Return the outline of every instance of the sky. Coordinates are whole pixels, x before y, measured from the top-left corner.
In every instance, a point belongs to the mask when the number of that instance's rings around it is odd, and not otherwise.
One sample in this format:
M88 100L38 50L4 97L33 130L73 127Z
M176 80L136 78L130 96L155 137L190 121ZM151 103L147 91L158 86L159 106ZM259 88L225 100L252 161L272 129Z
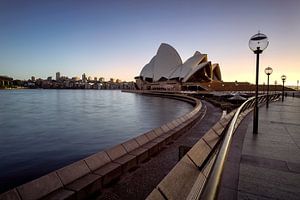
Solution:
M39 78L55 77L56 72L69 77L80 76L84 73L93 77L117 78L122 80L131 81L139 74L143 66L155 55L160 43L168 43L177 50L183 61L187 59L197 51L207 54L209 60L220 65L223 81L242 81L255 82L255 54L249 49L248 44L250 37L259 31L267 35L269 40L269 47L260 55L260 83L266 82L265 68L271 66L275 72L269 77L272 84L276 79L279 84L283 73L287 76L286 85L295 85L300 78L300 0L262 0L242 1L226 0L216 1L160 0L149 0L145 1L141 0L80 0L0 0L0 75L6 75L18 79L28 79L32 76Z

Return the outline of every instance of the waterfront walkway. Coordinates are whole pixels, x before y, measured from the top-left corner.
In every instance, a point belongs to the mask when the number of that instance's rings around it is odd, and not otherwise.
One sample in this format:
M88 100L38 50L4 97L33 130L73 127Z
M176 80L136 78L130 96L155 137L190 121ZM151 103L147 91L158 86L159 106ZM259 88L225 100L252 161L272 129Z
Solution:
M253 126L252 121L252 112L246 117L237 130L234 136L229 155L226 162L222 179L221 187L219 195L219 199L259 199L263 200L276 199L300 199L300 98L287 97L284 102L279 101L270 104L269 110L263 105L259 111L259 132L256 136L252 134L252 130Z
M183 145L186 146L192 146L220 119L221 115L221 109L215 107L209 103L202 101L203 105L201 112L205 114L203 119L198 121L191 130L188 131L180 137L172 144L171 144L157 155L153 157L147 162L142 164L139 168L132 172L125 175L116 183L107 188L102 189L102 192L100 196L95 199L100 200L115 200L120 199L125 200L129 200L145 199L159 183L169 172L176 164L178 162L179 146Z

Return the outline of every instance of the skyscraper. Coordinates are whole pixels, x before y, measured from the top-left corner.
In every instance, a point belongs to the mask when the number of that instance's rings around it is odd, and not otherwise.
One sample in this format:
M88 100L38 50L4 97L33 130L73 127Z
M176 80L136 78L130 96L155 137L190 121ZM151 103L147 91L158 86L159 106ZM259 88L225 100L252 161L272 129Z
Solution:
M56 72L56 81L59 81L60 79L60 72Z
M86 81L86 76L84 72L82 75L82 81Z

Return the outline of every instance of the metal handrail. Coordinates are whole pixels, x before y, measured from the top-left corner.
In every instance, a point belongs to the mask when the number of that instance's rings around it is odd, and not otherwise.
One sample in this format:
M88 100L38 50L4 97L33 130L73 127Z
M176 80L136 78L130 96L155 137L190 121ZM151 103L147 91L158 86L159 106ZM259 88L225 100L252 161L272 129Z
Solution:
M247 109L253 108L254 104L253 103L255 99L255 97L251 97L253 98L250 98L241 105L237 110L228 128L224 138L217 156L213 165L211 171L207 180L205 184L199 199L210 200L217 199L219 186L221 181L223 171L226 159L227 158L230 147L238 118L241 113ZM280 96L280 94L272 94L274 95L269 95L269 100L272 101L278 99ZM258 99L262 103L266 102L266 95L262 95L258 97Z

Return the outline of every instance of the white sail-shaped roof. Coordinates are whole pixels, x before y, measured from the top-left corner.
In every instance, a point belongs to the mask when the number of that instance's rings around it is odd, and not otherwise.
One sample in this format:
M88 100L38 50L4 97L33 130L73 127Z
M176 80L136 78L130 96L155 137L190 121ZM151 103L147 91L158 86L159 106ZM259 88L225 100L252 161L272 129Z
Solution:
M200 52L196 51L194 55L188 59L180 66L175 70L172 73L169 78L169 79L180 78L178 79L183 79L198 65L202 62L208 61L207 60L207 55L205 54L201 54Z
M152 81L156 81L168 79L177 79L183 82L194 80L194 81L199 79L199 81L208 80L221 80L221 73L220 68L218 64L211 65L211 62L208 63L207 54L201 54L200 52L196 51L193 56L188 59L182 64L182 60L176 50L171 46L167 44L162 43L159 48L156 55L152 58L150 62L144 66L140 74L140 76L144 78L144 80L147 78L151 78Z
M182 81L183 82L187 82L190 77L192 76L197 72L203 68L207 66L211 67L210 66L210 62L203 62L193 68L184 78Z
M212 79L215 80L222 80L221 71L218 63L216 63L212 65Z
M163 77L168 78L171 71L173 71L179 66L182 64L182 61L179 55L175 49L169 45L164 43L162 43L159 48L157 52L154 64L154 81L158 81L159 79Z
M154 56L149 63L144 66L140 74L140 76L144 77L145 78L153 78L154 76L154 65L155 57L157 56Z

